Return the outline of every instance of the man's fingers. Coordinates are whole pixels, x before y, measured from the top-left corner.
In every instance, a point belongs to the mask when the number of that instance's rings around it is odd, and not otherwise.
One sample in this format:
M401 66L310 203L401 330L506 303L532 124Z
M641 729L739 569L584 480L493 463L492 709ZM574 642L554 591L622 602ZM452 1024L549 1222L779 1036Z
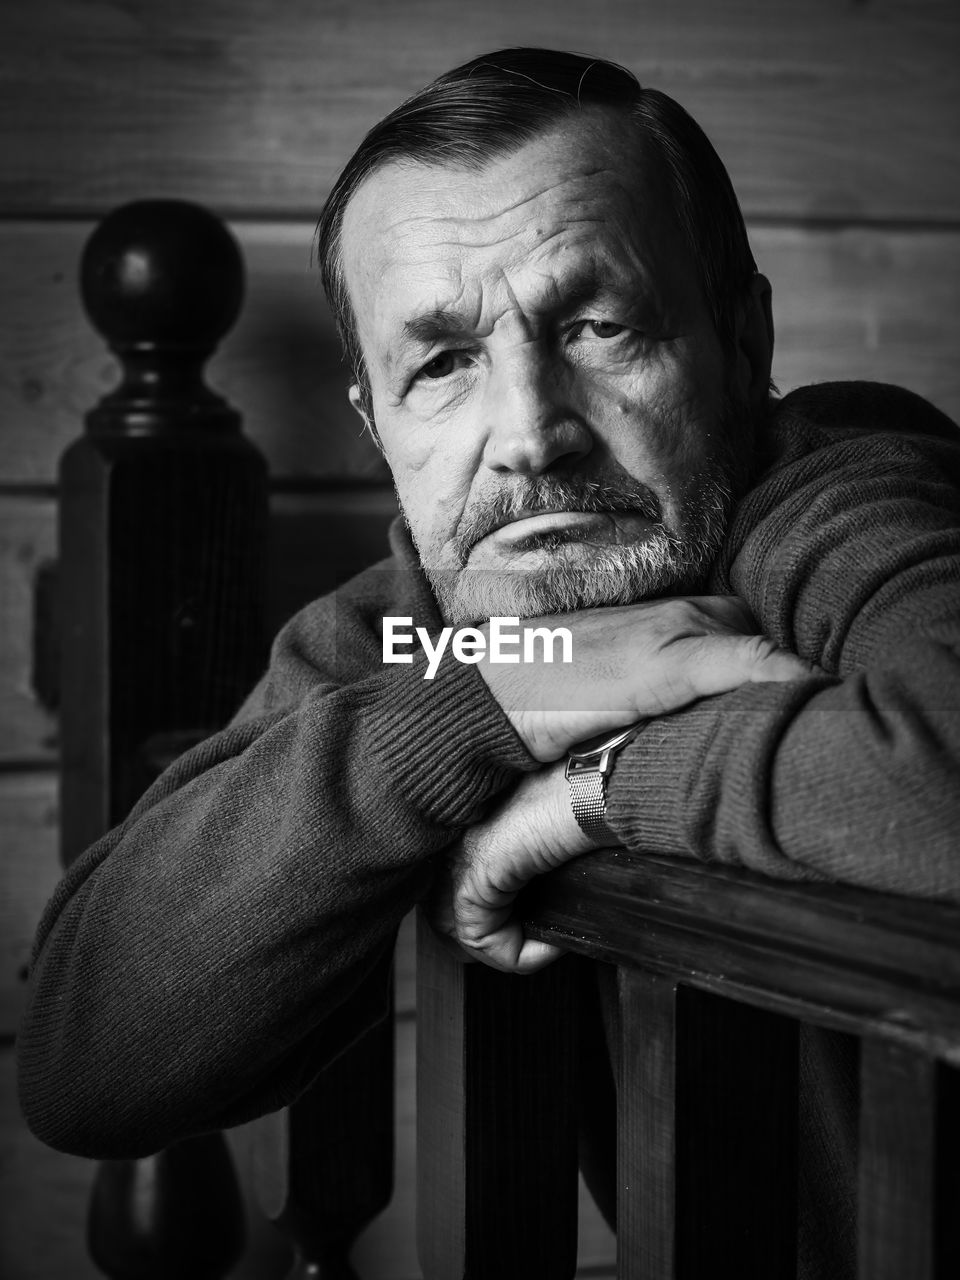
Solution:
M685 650L683 668L692 698L725 693L751 682L784 682L808 677L814 669L794 654L779 648L765 636L741 636L732 634L704 636L676 641L676 651Z
M457 856L462 856L462 845L457 851L449 855L446 863L440 868L431 890L421 904L424 915L433 932L448 953L462 963L473 963L479 958L461 946L457 938L453 896L454 892L452 869Z
M813 668L757 632L760 624L737 596L676 597L525 621L525 626L562 625L570 634L570 656L562 662L520 662L503 668L491 659L483 662L479 670L531 754L545 764L559 759L572 744L599 733L620 728L638 719L670 714L703 697L730 692L744 683L799 680L811 675Z
M521 923L512 915L516 894L498 888L475 868L467 868L455 889L453 904L457 941L469 954L485 964L504 972L523 974L533 973L560 957L561 951L555 946L525 937Z
M461 946L474 958L489 966L504 972L523 975L535 972L556 960L562 954L559 948L547 943L525 937L520 922L511 918L500 928L488 933L481 932L469 941L460 936Z

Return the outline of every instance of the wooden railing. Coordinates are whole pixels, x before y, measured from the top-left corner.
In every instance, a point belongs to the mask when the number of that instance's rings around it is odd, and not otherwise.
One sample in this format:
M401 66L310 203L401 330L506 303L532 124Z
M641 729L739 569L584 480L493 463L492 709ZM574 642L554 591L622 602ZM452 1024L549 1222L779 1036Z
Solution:
M960 1274L960 909L836 887L771 883L747 874L614 850L587 856L535 883L521 899L528 929L571 953L539 975L521 980L459 962L422 926L418 954L418 1107L419 1249L425 1280L562 1280L575 1272L578 1138L584 1099L609 1046L617 1074L613 1141L619 1280L692 1280L724 1274L773 1280L797 1274L802 1026L853 1036L859 1048L857 1263L860 1280L943 1280ZM87 308L122 363L122 384L88 416L86 435L66 454L62 472L64 855L68 860L125 812L171 751L224 721L260 669L266 480L262 461L240 435L239 415L203 385L202 364L237 315L242 289L240 258L225 229L195 207L156 201L121 209L102 224L88 247L83 274ZM390 1199L392 1157L392 1029L384 1023L331 1066L299 1102L267 1125L258 1162L262 1203L296 1249L295 1276L347 1280L351 1241ZM99 1171L91 1212L91 1252L107 1275L130 1279L226 1275L243 1245L239 1200L227 1150L219 1135L208 1135L147 1160L111 1162ZM604 1020L597 1015L597 983L609 993Z
M523 904L528 931L608 968L618 1007L608 1026L617 1073L618 1280L697 1280L718 1275L718 1257L732 1276L792 1280L797 1275L798 1123L801 1104L798 1065L801 1024L855 1036L859 1062L856 1266L860 1280L927 1280L960 1274L960 909L837 886L775 883L748 873L611 849L582 858L531 886ZM436 1118L428 1107L421 1119L420 1234L426 1276L570 1277L575 1273L575 1245L567 1228L575 1186L576 1116L571 1106L580 1034L574 1011L584 979L572 957L533 979L513 979L460 964L424 931L418 959L419 1062L424 1100L440 1098L457 1116L455 1152L446 1151L443 1177L435 1174ZM495 1124L496 1158L486 1149Z

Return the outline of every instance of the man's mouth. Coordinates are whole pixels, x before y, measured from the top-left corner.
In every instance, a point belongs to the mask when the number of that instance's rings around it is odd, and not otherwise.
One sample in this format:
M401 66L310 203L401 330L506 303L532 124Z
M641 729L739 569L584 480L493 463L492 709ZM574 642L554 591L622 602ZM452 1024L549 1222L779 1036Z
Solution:
M649 516L634 510L589 510L560 508L535 511L523 511L499 522L480 539L491 547L520 551L543 545L557 545L579 542L603 545L620 545L641 540L656 523Z
M539 547L557 547L578 542L610 545L643 541L662 518L659 500L650 488L626 474L605 479L579 480L524 478L484 500L478 495L462 516L453 545L459 564L464 567L477 549L480 560L487 550L509 553Z
M518 512L506 516L496 521L484 536L489 536L503 529L519 525L549 528L557 527L564 523L571 523L580 518L598 515L598 512L579 509L572 509L559 506L543 508L525 508Z

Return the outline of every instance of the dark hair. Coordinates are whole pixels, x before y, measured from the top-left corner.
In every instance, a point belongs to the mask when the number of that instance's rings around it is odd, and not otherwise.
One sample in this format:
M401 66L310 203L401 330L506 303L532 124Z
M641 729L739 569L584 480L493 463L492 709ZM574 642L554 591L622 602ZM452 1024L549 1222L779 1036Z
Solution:
M526 143L583 106L602 106L633 120L661 160L673 197L677 219L699 269L702 288L721 342L730 350L735 337L738 310L756 270L741 212L729 175L702 129L682 107L663 92L643 88L632 73L612 62L549 49L515 48L480 56L446 73L404 102L370 130L339 176L323 209L316 234L323 286L334 312L346 355L360 388L363 407L370 416L369 392L358 335L342 269L341 232L345 208L362 182L380 166L399 159L477 169Z

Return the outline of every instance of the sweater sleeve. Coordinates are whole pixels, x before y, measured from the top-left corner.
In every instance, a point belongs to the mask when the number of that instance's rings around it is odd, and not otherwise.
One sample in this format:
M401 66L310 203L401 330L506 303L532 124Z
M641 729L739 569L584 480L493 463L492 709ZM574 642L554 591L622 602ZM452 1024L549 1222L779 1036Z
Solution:
M619 760L611 784L609 822L629 847L750 868L777 877L836 880L892 892L960 901L960 479L960 433L940 430L941 439L900 432L829 431L783 415L788 461L772 470L739 510L714 587L742 595L767 634L822 668L825 674L789 684L749 685L650 724Z
M443 663L434 680L424 680L420 665L382 667L371 624L360 629L338 603L320 603L281 635L268 673L234 724L182 757L156 782L127 819L72 866L45 912L35 946L29 1003L18 1040L21 1104L36 1135L56 1147L94 1158L147 1154L191 1133L244 1121L290 1101L327 1061L385 1012L389 954L399 921L428 887L432 859L532 762L472 666ZM319 640L339 646L353 678L337 684L313 656Z

